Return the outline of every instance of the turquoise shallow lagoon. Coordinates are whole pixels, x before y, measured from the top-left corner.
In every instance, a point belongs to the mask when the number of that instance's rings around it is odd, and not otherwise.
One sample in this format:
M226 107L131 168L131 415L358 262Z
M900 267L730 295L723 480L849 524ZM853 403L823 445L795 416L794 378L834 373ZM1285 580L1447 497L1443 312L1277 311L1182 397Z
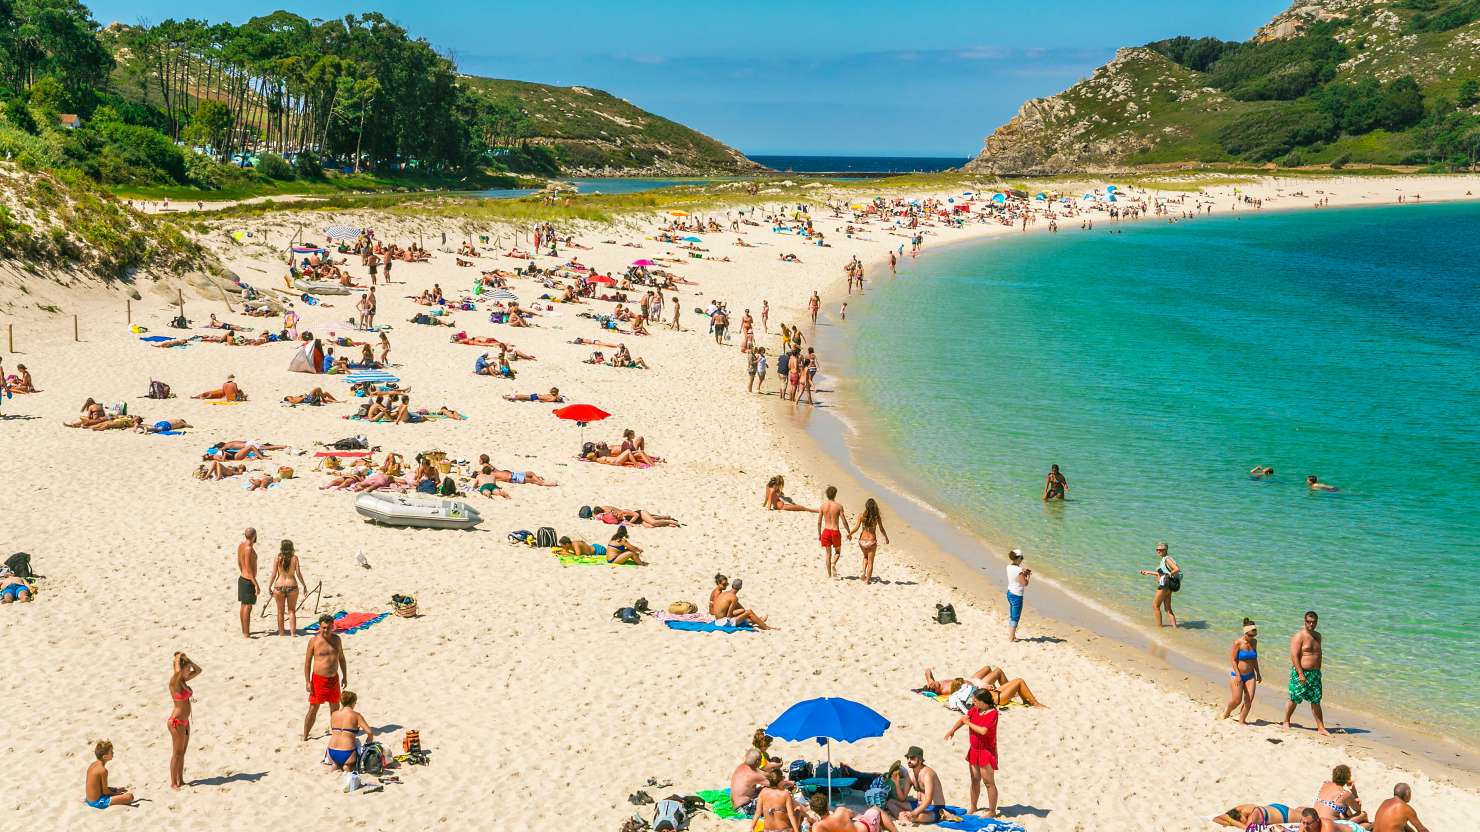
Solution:
M1028 235L930 251L893 279L873 273L868 296L851 298L846 332L848 408L900 484L990 540L1027 549L1040 572L1137 622L1150 623L1150 584L1134 570L1154 567L1154 542L1165 540L1188 574L1174 607L1191 629L1171 635L1201 653L1225 652L1245 614L1261 624L1267 698L1283 696L1289 638L1307 607L1320 611L1327 642L1327 698L1476 741L1480 734L1480 205L1430 205L1298 212L1242 212L1174 224L1151 222ZM1049 463L1059 463L1071 483L1067 504L1046 506L1039 497ZM1302 482L1310 472L1342 489L1334 494L1310 493ZM1255 463L1273 466L1275 478L1256 482L1246 474Z

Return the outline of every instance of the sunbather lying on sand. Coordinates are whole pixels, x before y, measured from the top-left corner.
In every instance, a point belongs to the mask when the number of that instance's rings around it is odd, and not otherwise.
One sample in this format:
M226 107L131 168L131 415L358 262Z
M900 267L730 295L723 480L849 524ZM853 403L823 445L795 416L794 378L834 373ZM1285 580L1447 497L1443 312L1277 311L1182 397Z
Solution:
M784 494L784 477L780 475L775 475L767 482L762 506L770 510L800 511L817 513L819 509L802 506L796 503Z
M246 401L248 396L236 385L234 374L229 376L221 388L206 391L191 397L195 399L234 401Z
M594 339L589 339L578 337L569 342L578 345L597 346L614 349L619 348L623 345L617 343L602 342Z
M498 480L491 465L483 465L473 480L474 489L485 496L491 498L495 496L506 498L512 498L509 492L498 487Z
M319 387L315 387L308 394L284 396L283 402L292 405L301 405L318 406L328 403L339 403L340 401Z
M193 427L185 419L173 419L169 420L160 420L148 425L141 424L137 428L138 432L147 434L162 433L168 431L176 431Z
M560 395L558 388L552 387L547 394L531 393L526 395L514 394L506 394L502 397L506 400L518 402L527 401L549 403L557 403L565 401L564 397Z
M1287 823L1299 823L1305 807L1291 807L1284 804L1269 803L1267 804L1241 804L1212 819L1215 824L1235 828L1242 830Z
M638 565L649 565L640 559L640 552L630 548L617 548L610 544L592 544L578 538L560 537L557 549L561 554L570 556L601 557L611 564L616 565L631 563Z
M481 346L499 346L504 343L497 338L482 336L469 336L464 332L459 332L454 334L451 338L451 342L459 344Z
M157 342L150 345L156 348L170 348L184 346L192 342L201 340L203 336L191 336L187 337L179 338Z
M34 587L24 578L14 575L8 575L0 579L0 603L9 603L18 602L23 603L31 601L35 593Z
M654 514L642 509L624 509L616 506L604 505L596 505L591 507L595 516L608 515L618 522L650 528L667 527L678 527L683 525L670 516Z
M548 480L531 471L518 471L504 470L492 465L489 455L481 454L479 460L479 470L486 466L493 468L492 475L498 483L527 484L532 484L540 486L553 487L558 484L552 480Z
M652 464L653 458L642 455L648 462L640 461L637 457L638 452L630 450L613 450L605 443L587 443L583 447L582 458L587 461L602 464L623 467L642 467Z
M246 465L233 465L217 461L211 461L198 467L195 476L200 479L213 479L218 480L242 474L245 470Z
M1004 671L999 667L995 668L989 665L980 669L970 678L957 678L944 681L936 681L930 668L925 669L926 688L939 695L948 696L955 693L962 687L968 685L975 689L987 689L993 691L995 701L1003 705L1015 698L1020 698L1023 703L1032 707L1046 707L1033 694L1023 679L1008 680Z
M267 490L279 481L278 477L266 472L259 472L251 476L248 481L249 483L248 491Z

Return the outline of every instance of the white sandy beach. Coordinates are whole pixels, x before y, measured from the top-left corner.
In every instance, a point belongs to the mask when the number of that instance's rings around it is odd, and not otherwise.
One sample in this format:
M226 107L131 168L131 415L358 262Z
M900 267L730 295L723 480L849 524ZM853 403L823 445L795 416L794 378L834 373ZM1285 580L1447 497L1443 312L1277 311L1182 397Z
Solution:
M0 607L0 642L11 648L0 696L8 704L0 829L458 829L616 829L635 810L626 797L641 787L655 796L724 787L754 733L799 699L841 695L869 705L893 722L885 737L834 747L834 758L879 771L917 744L942 777L949 803L966 803L965 739L942 740L955 715L913 692L926 666L945 678L999 663L1052 707L1004 711L1000 732L1002 813L1033 831L1215 829L1205 818L1241 802L1309 805L1334 764L1348 763L1371 809L1400 781L1412 783L1418 812L1431 830L1474 829L1480 806L1473 754L1451 769L1403 749L1225 721L1194 694L1211 686L1158 671L1155 656L1128 665L1078 631L1028 612L1024 634L1064 640L1008 644L1000 586L967 586L930 541L885 519L896 545L880 547L876 585L824 580L813 515L760 509L766 478L784 473L791 497L815 506L834 469L797 435L790 403L747 393L737 322L769 300L771 333L756 340L774 354L779 323L802 323L812 290L835 299L849 257L867 262L869 283L891 279L876 261L908 238L878 228L845 240L841 221L816 212L831 248L747 225L741 249L730 232L703 235L710 253L733 262L681 261L683 333L656 322L649 337L609 337L577 311L609 312L613 304L557 305L528 330L490 324L486 310L455 313L456 329L411 325L411 295L438 282L452 299L478 275L438 253L430 264L395 264L393 288L381 288L379 322L391 324L392 359L416 406L450 405L470 419L400 426L344 421L352 405L288 408L278 400L319 385L340 396L342 379L287 372L292 346L149 348L124 326L124 296L38 285L14 323L17 355L3 355L6 372L24 362L44 392L3 401L0 446L6 469L4 552L28 551L45 580L35 603ZM295 541L309 585L323 580L322 610L385 611L392 593L415 594L422 614L344 636L358 707L396 753L404 729L418 729L432 765L403 767L383 792L345 795L320 763L328 715L321 712L315 738L302 743L304 638L241 637L237 624L235 547L245 526L257 528L263 583L281 538ZM312 456L272 455L300 475L268 492L244 492L240 478L204 483L189 475L213 440L263 439L302 448L356 434L408 457L431 448L553 478L560 487L512 486L512 500L471 499L486 519L477 532L391 530L363 523L349 494L322 490ZM1399 193L1431 203L1480 191L1480 177L1268 180L1236 187L1269 210L1396 203ZM505 542L507 531L552 526L561 534L604 543L613 529L575 514L596 501L675 515L685 527L631 530L651 567L562 566L545 552ZM682 598L703 607L715 572L745 579L743 599L781 629L772 633L698 634L612 621L612 611L644 596L658 609ZM582 429L551 416L552 405L504 402L499 396L552 388L613 413L584 436L612 441L631 426L665 462L645 471L578 463ZM543 269L572 257L617 276L634 258L685 254L651 238L661 218L572 230L585 249L536 260ZM461 242L457 223L307 212L242 222L280 250L295 225L367 224L385 241ZM184 791L167 788L170 656L182 649L199 663ZM125 402L148 421L183 417L196 427L177 438L64 429L85 398ZM111 779L148 799L141 807L100 812L83 805L83 776L97 738L116 744ZM456 330L508 340L538 359L516 363L517 381L471 374L479 348L448 343ZM231 244L225 223L208 240L248 283L277 287L283 267L267 247ZM586 365L576 336L624 342L652 371ZM304 313L303 329L349 335L355 297ZM1270 629L1262 706L1284 702L1283 631ZM929 227L922 256L944 243L1019 231L1015 226ZM186 296L187 315L259 327L277 322L229 314L218 296ZM717 346L694 308L724 299L733 313L732 344ZM160 293L143 288L133 319L160 334L174 310ZM186 398L223 381L232 372L251 401L224 407ZM1328 702L1362 683L1339 672L1339 633L1329 633ZM930 621L936 603L954 603L962 626L944 628ZM167 381L181 398L160 402L142 398L152 378ZM819 745L777 743L779 756L823 759ZM1200 197L1222 215L1234 204L1233 185ZM694 830L749 830L749 824L704 816ZM870 496L837 481L850 515ZM510 269L525 263L488 252L477 266ZM842 574L858 573L858 548L847 544ZM539 296L532 281L512 281L521 299ZM57 303L62 315L34 312L35 303ZM82 343L72 343L71 314L79 315ZM1078 218L1059 220L1062 233L1078 233Z

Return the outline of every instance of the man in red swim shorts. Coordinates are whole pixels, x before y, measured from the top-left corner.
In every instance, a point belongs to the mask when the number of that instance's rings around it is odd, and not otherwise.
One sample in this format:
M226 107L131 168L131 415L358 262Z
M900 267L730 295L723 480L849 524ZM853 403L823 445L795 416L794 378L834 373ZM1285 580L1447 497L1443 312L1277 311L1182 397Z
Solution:
M824 550L825 571L829 578L835 577L835 568L841 556L841 545L844 532L851 536L843 506L835 500L837 490L835 486L828 486L825 491L825 500L819 509L818 522L818 531L819 541Z
M347 684L347 663L341 638L335 631L335 619L327 613L319 616L317 633L309 640L304 666L305 685L309 696L309 706L304 725L303 740L307 740L313 727L320 705L328 703L331 714L340 707L340 692L343 684Z

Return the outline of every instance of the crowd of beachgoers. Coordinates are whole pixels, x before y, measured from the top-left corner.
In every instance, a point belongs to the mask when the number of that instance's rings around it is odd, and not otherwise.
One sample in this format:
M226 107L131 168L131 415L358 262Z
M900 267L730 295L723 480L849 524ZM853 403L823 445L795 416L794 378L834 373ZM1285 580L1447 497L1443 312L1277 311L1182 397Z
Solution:
M8 644L79 616L108 623L65 651L62 688L79 690L64 726L42 732L45 817L71 818L75 807L249 807L256 782L283 765L310 817L337 818L332 792L405 795L361 817L482 816L477 789L492 783L497 817L535 829L573 816L609 827L868 832L919 824L954 829L1201 828L1423 831L1415 806L1443 794L1446 820L1480 810L1476 793L1344 748L1325 723L1319 611L1296 611L1261 667L1256 622L1230 623L1227 703L1212 707L1104 662L1023 613L1038 577L1014 549L981 602L919 565L877 496L818 477L782 439L831 398L818 327L847 325L847 300L886 280L909 280L910 264L943 243L1008 232L1112 233L1129 221L1181 222L1277 200L1324 206L1329 194L1233 188L1173 194L1113 186L1067 195L1006 192L837 198L650 218L642 232L541 223L496 235L441 232L435 239L402 239L389 217L306 232L272 260L238 257L260 275L232 287L228 298L160 307L84 344L44 339L1 372L6 456L18 468L16 516L55 498L56 459L85 459L77 517L28 517L14 532L29 555L6 562L0 588ZM859 700L893 720L839 758L818 759L809 739L772 730L789 704L819 695ZM1187 575L1166 544L1151 541L1154 623L1175 639L1172 601ZM1250 719L1265 667L1284 683L1284 722ZM23 706L51 702L47 675L12 673L2 689ZM88 548L150 547L138 578ZM1044 501L1070 499L1069 476L1045 459ZM55 665L43 646L17 661ZM1138 771L1154 786L1122 795ZM317 797L306 774L332 772ZM1121 771L1103 784L1087 766ZM695 704L665 723L678 698ZM966 765L938 761L953 746ZM211 586L230 579L236 602ZM128 633L115 651L103 633Z

